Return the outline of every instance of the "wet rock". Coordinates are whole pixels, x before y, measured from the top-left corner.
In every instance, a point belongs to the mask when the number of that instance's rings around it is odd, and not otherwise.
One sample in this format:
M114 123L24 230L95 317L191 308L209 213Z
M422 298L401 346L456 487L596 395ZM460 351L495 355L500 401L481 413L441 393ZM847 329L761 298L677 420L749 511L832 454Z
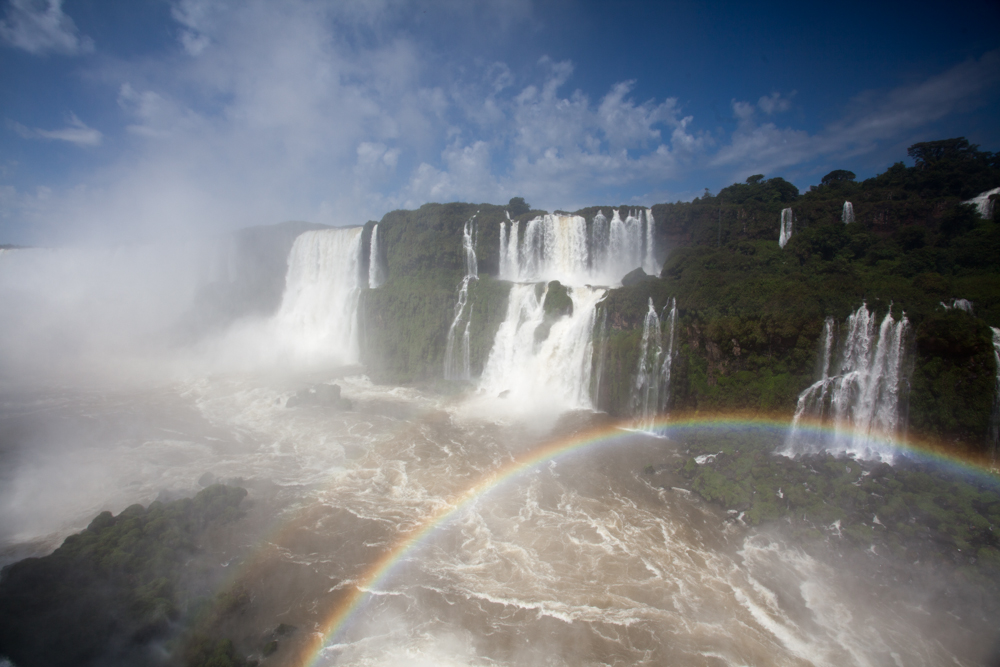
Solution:
M339 385L320 384L313 387L301 390L287 400L286 408L313 406L322 407L338 410L348 410L352 408L351 400L341 397L341 389Z

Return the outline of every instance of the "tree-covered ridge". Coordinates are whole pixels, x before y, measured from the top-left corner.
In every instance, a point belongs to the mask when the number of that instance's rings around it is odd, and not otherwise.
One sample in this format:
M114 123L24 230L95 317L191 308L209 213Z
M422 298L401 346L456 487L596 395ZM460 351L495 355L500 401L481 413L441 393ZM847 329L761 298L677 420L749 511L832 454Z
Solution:
M203 532L241 517L239 506L247 490L216 484L203 490L193 498L164 503L154 501L146 508L134 504L116 516L104 511L82 532L71 536L50 556L24 559L5 568L0 576L0 653L21 667L100 665L149 665L174 664L176 660L165 655L161 643L176 635L184 624L186 600L178 588L186 563L196 551ZM209 655L232 653L226 646L210 640Z
M982 152L961 138L911 146L918 163L911 168L898 163L882 174L858 183L853 173L837 169L803 195L783 179L756 176L690 203L654 205L659 245L668 249L660 279L614 290L603 304L609 325L603 380L598 405L621 417L628 416L628 400L648 298L661 311L672 297L677 297L679 349L671 384L671 408L689 410L749 410L792 414L797 394L814 381L819 339L826 316L840 324L864 302L881 318L890 308L897 319L904 313L911 324L907 343L913 363L909 387L909 426L922 433L950 440L957 447L980 452L986 444L996 379L990 328L1000 326L1000 222L983 218L963 200L1000 185L1000 164L995 154ZM783 208L794 210L794 234L784 249L778 247L779 218ZM846 225L841 218L845 200L853 203L854 222ZM949 308L956 298L972 302L972 314Z

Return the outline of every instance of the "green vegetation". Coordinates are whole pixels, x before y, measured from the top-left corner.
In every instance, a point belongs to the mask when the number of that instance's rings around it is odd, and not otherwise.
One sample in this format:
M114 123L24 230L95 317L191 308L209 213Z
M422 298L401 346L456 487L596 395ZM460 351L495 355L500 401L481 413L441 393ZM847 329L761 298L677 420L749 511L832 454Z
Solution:
M898 319L904 312L911 323L909 349L915 353L909 412L910 428L951 441L955 447L981 452L986 443L996 372L988 326L1000 326L1000 221L981 219L973 207L959 202L1000 184L1000 158L958 139L914 145L909 151L917 165L908 169L900 162L876 177L858 183L851 172L836 169L803 195L783 179L759 175L688 203L654 205L659 247L670 249L659 281L640 282L611 292L603 303L609 328L599 406L613 414L626 417L638 343L649 297L661 312L672 296L678 298L677 351L671 390L671 407L687 410L745 410L792 413L798 393L813 382L823 320L829 316L840 324L865 301L881 318L890 308ZM777 244L781 208L794 209L794 235L783 250ZM943 308L957 297L974 304L973 314ZM852 201L856 222L844 225L840 218L844 201Z
M791 459L771 453L780 444L772 435L741 430L721 433L713 429L685 437L686 457L675 469L703 499L731 511L731 516L753 526L782 519L795 535L842 540L855 547L893 555L906 562L943 563L957 565L960 576L995 589L1000 569L1000 485L995 478L963 476L936 467L905 460L891 465L823 454Z
M83 532L71 536L49 557L24 559L5 568L0 579L0 653L21 667L72 665L130 665L161 664L156 645L175 636L185 619L184 609L189 601L179 589L184 567L196 551L201 534L242 516L238 506L247 493L243 488L212 485L192 498L168 503L153 502L147 509L135 504L116 516L102 511ZM214 656L233 653L231 644L200 638L196 643ZM235 657L228 663L206 657L204 661L186 662L190 665L241 665Z
M510 285L489 277L498 271L499 244L499 223L506 220L505 208L487 204L426 204L416 211L392 211L379 222L380 247L388 270L388 279L381 287L362 292L359 308L363 360L369 373L377 382L396 383L434 380L441 377L448 334L465 268L462 241L463 225L474 218L474 238L481 278L469 284L469 300L472 310L470 333L470 360L474 375L480 373L506 308L506 300ZM366 229L369 239L373 223L368 223Z

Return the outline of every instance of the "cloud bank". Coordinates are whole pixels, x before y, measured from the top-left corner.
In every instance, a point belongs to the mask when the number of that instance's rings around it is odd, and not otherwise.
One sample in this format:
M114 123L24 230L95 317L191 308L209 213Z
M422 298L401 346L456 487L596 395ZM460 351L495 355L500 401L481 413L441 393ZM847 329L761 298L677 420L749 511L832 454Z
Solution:
M754 102L732 100L735 129L723 135L702 126L677 98L636 99L636 81L619 81L595 96L574 86L574 63L544 58L515 72L509 63L482 58L448 59L427 36L407 29L404 19L415 7L406 2L345 3L177 0L170 9L176 28L175 49L154 60L95 59L91 77L111 84L121 116L115 129L102 120L100 133L73 115L64 129L44 130L15 123L10 128L27 138L58 140L108 153L104 162L69 187L29 191L6 186L0 194L0 220L29 229L39 238L184 234L292 219L354 225L393 209L449 200L502 202L520 195L537 207L571 209L600 202L651 204L678 190L674 185L694 173L703 173L707 184L860 153L973 104L999 81L1000 59L995 51L911 86L859 95L836 121L814 133L781 122L796 105L796 92L771 91ZM82 53L94 45L79 34L57 0L41 5L15 0L0 30L6 42L34 52ZM489 10L506 19L497 31L522 29L533 17L530 3L491 3L472 9L462 3L442 2L428 5L437 22L451 21L458 32Z

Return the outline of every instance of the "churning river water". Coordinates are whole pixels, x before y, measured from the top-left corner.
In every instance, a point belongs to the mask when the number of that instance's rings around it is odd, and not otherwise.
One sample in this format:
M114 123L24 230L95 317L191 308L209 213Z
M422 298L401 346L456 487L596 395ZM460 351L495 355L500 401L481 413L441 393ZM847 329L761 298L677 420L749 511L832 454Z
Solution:
M963 617L936 609L920 590L893 579L876 554L845 557L839 551L792 546L777 532L757 532L700 499L677 482L643 472L644 466L680 457L683 443L626 432L523 466L510 467L537 446L603 426L601 414L569 412L549 427L514 418L462 399L374 385L361 375L279 376L233 374L137 385L5 390L0 400L0 527L4 561L50 550L105 508L116 513L133 503L193 494L208 478L239 481L249 489L246 517L209 545L206 555L227 572L218 585L246 591L251 602L228 626L235 638L251 645L281 622L297 628L265 665L972 665L986 662L991 624L971 610ZM335 380L355 406L347 412L314 406L286 408L286 400L305 387ZM330 635L330 619L360 585L368 594ZM500 470L500 480L448 512L457 497ZM396 547L399 555L377 581L367 575L372 565ZM397 549L416 531L430 527L412 548Z

